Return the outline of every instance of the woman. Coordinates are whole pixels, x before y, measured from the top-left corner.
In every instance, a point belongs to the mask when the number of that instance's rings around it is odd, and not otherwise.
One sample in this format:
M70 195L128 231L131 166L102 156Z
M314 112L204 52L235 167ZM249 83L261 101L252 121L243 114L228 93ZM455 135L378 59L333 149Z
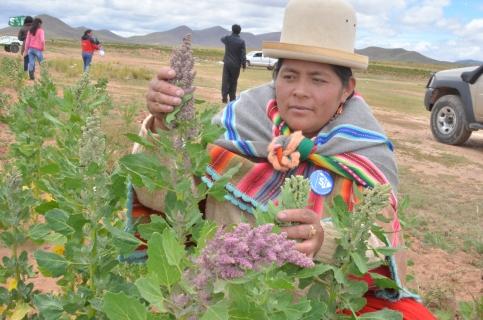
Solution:
M321 179L323 188L313 188L310 197L314 207L281 211L276 217L283 222L298 222L282 229L291 239L298 240L297 249L318 260L328 262L334 254L335 243L331 225L320 220L325 216L323 203L340 194L350 207L354 204L352 189L353 180L362 187L370 187L376 184L390 184L394 192L391 196L391 206L384 212L391 222L383 225L390 243L395 247L403 245L396 209L397 170L391 143L386 137L364 100L354 91L356 83L351 69L365 69L368 65L367 57L354 54L354 44L356 20L354 10L344 0L290 0L286 9L280 42L264 42L263 55L280 59L274 71L274 82L242 92L239 99L229 103L212 121L226 129L225 134L210 148L211 162L203 179L208 185L235 164L242 164L239 174L230 181L229 202L220 203L208 198L205 207L205 217L221 224L239 223L242 219L253 221L251 214L253 208L262 206L279 195L284 178L291 175L302 175L311 179ZM165 81L174 77L174 71L163 67L151 83L147 96L147 105L151 115L143 122L142 135L165 128L163 120L165 115L181 102L182 90ZM388 308L400 311L406 319L434 319L430 312L415 300L415 296L404 289L392 292L376 289L369 280L370 291L366 295L367 305L362 309L362 313ZM164 200L162 193L150 193L137 188L134 208L129 212L138 217L149 211L145 207L163 212ZM404 257L400 252L387 266L373 271L392 277L403 288L400 278L404 279ZM309 148L302 148L302 141L308 142ZM133 152L143 151L138 144Z
M92 30L88 29L89 30L86 30L81 38L82 57L83 61L83 71L85 72L89 70L90 64L91 64L94 52L95 51L100 49L100 45L98 40L94 37L93 38Z
M21 47L21 51L20 52L24 57L24 71L28 71L28 64L29 60L28 59L28 55L24 56L25 51L25 42L28 32L31 27L33 20L34 19L30 16L26 16L22 27L19 31L18 35L18 39L23 42Z
M45 48L45 36L44 31L41 27L43 21L39 18L35 18L27 35L25 42L25 46L24 57L28 55L28 69L30 81L35 79L34 73L35 61L36 58L40 64L43 60L43 52Z

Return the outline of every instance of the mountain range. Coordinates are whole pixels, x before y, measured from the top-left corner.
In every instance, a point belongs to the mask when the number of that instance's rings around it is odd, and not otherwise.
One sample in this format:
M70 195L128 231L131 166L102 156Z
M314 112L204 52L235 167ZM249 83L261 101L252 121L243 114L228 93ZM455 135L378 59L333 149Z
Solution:
M179 44L182 37L188 33L192 33L193 46L210 47L222 47L220 40L221 37L230 33L230 31L220 26L215 26L210 28L199 30L193 30L187 26L183 25L170 30L129 37L122 37L108 30L93 30L98 39L102 42L107 43L125 43L138 44L161 45L171 46ZM388 49L377 47L366 47L368 48L357 50L356 48L356 53L369 56L370 60L375 61L393 61L423 63L435 64L444 63L451 63L446 61L441 61L429 58L415 51L409 51L401 48L393 49ZM58 39L79 40L81 36L88 27L72 27L57 18L45 14L39 16L43 22L43 26L47 39ZM241 36L245 41L248 50L256 50L261 48L263 41L278 41L280 38L280 32L265 33L256 35L251 33L242 32ZM17 35L19 28L8 27L0 30L0 35ZM483 61L468 60L454 61L454 63L468 65L483 64Z

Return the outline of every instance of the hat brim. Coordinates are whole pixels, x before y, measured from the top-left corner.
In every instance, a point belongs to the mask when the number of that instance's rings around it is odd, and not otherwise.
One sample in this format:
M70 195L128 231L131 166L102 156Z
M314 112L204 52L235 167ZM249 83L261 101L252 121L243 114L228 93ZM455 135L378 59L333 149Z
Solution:
M363 70L367 69L369 60L367 56L357 54L338 50L317 47L288 43L265 41L264 40L262 48L263 54L265 56L276 58L282 58L300 60L323 63L342 66Z

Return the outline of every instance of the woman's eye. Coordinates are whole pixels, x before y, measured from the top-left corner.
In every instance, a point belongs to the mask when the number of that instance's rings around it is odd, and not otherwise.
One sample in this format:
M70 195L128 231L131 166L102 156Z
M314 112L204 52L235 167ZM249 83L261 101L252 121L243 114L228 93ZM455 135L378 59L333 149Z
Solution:
M313 78L313 82L318 83L325 83L328 82L324 80L326 79L318 78Z
M283 74L283 79L287 80L291 80L295 77L294 76L289 74L285 74L284 76Z

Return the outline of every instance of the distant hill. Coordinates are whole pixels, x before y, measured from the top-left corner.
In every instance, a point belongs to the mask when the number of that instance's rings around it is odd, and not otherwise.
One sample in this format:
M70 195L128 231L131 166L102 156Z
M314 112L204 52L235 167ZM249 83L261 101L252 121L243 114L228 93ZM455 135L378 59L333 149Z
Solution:
M119 36L108 30L93 30L95 34L101 42L108 43L129 43L140 44L163 45L169 46L178 45L182 37L188 33L192 33L193 46L214 47L222 48L223 44L219 41L222 36L230 34L230 31L220 26L215 26L210 28L199 30L194 30L187 26L183 25L170 30L142 35L138 36L124 37ZM447 63L449 62L434 60L415 51L409 51L401 48L395 49L388 49L377 47L369 47L361 50L356 50L357 53L369 56L370 60L375 61L396 61L434 64ZM43 26L46 32L46 39L62 39L79 40L86 27L72 27L57 18L47 15L38 16L43 20ZM279 41L280 37L280 32L275 32L255 35L251 33L242 32L241 37L245 40L248 51L261 49L263 41ZM0 35L17 35L19 28L7 27L0 30ZM481 61L467 60L457 61L458 64L468 65L483 64Z
M70 26L59 19L45 14L37 16L42 19L42 27L45 29L46 39L58 39L79 40L83 33L88 27L79 27L75 28ZM119 36L107 30L94 30L93 28L95 34L101 41L106 42L129 42L124 38ZM0 35L17 35L20 28L10 27L6 28L0 29Z
M471 60L459 60L454 62L457 64L466 65L470 66L483 65L483 61L473 60L469 59Z
M415 51L409 51L401 48L389 49L382 48L378 47L369 47L360 50L356 50L356 53L364 55L369 56L370 60L377 61L390 61L411 62L432 64L451 63L449 62L441 61L429 58Z

